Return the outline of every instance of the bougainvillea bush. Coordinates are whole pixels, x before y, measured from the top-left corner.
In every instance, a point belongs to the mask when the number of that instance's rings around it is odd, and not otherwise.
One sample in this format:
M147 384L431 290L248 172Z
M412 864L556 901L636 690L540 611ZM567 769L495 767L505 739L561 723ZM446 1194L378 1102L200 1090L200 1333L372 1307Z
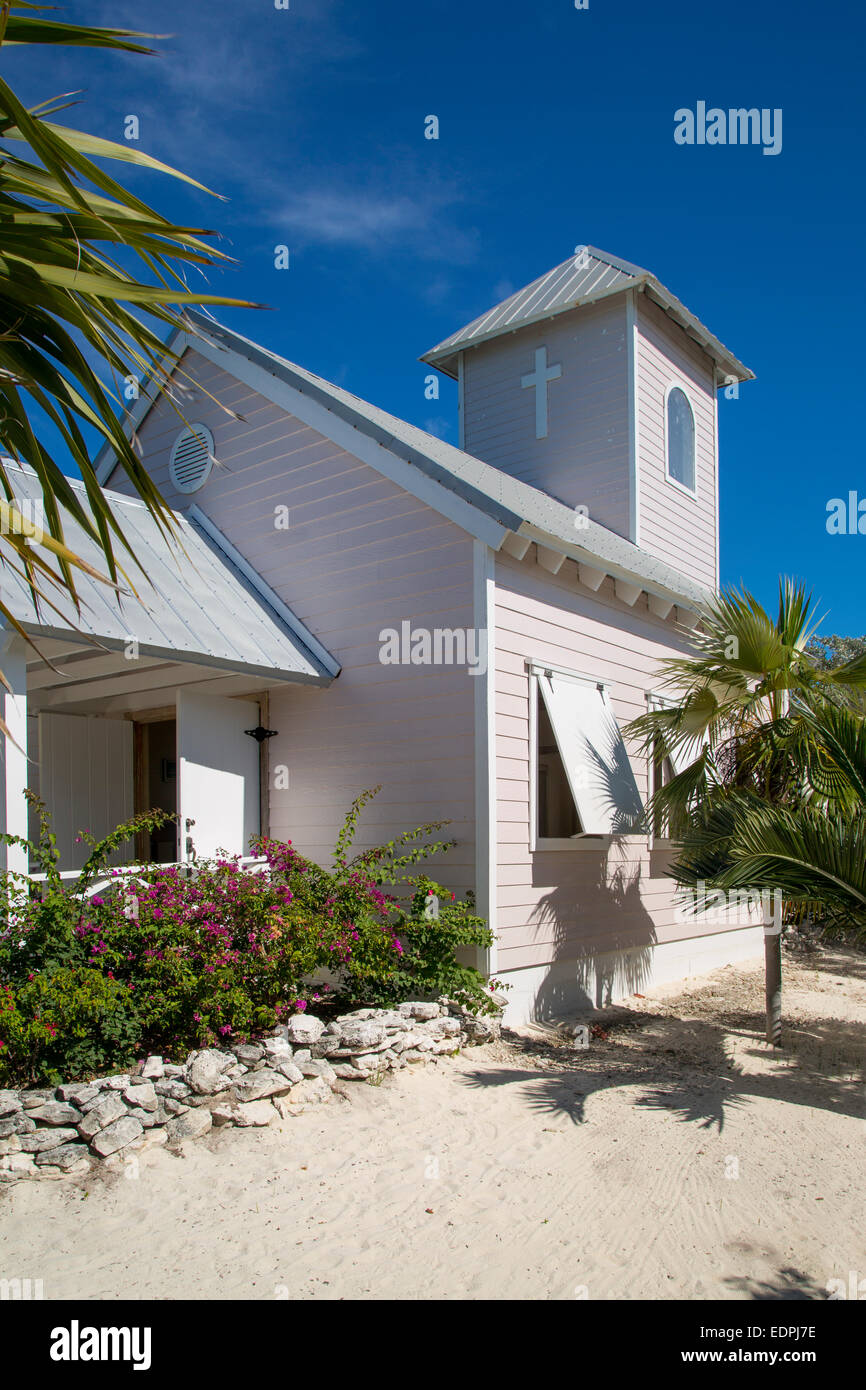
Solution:
M100 842L83 833L91 853L76 881L60 880L54 841L43 804L28 792L41 827L37 843L28 843L32 871L46 874L40 888L7 872L0 891L0 1086L55 1082L124 1068L150 1051L178 1059L195 1047L245 1040L270 1029L292 1012L376 1004L446 994L475 1011L493 1010L489 989L479 971L457 961L459 947L488 947L492 934L471 906L411 868L431 855L447 850L453 842L431 839L443 823L421 826L384 845L349 857L359 814L376 789L357 797L341 830L330 870L307 860L288 843L259 838L251 848L264 862L251 872L229 857L185 867L141 865L132 877L104 865L139 830L155 828L167 818L159 811L136 817ZM112 879L104 893L91 893L95 880Z

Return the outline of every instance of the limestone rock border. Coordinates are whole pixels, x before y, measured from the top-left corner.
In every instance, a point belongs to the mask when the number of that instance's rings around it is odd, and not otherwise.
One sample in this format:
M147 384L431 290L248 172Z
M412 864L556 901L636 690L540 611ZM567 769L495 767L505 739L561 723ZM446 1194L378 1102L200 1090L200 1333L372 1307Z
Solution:
M423 1063L499 1036L498 1018L474 1015L450 1001L408 1001L392 1009L363 1008L326 1023L312 1015L297 1014L260 1041L193 1051L181 1065L151 1055L132 1072L36 1090L0 1090L0 1183L85 1175L99 1162L116 1163L141 1150L157 1145L174 1147L207 1134L214 1126L262 1127L332 1100L350 1082L374 1079L388 1071Z

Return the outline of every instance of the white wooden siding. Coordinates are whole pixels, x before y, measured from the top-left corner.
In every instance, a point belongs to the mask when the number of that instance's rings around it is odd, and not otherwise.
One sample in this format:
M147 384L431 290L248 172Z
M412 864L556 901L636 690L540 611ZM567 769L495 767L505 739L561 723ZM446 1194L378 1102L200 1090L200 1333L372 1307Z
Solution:
M415 628L471 628L473 621L473 542L466 533L365 464L192 351L182 365L212 395L245 417L234 422L200 391L186 413L212 430L218 462L204 488L188 497L174 493L168 474L169 451L181 427L168 402L158 401L139 429L144 461L169 503L182 508L194 501L344 667L328 690L284 686L270 692L269 725L279 733L266 744L270 771L270 830L276 838L290 839L307 855L328 861L344 813L358 792L381 783L382 790L363 815L357 845L370 845L426 820L451 820L441 838L455 837L460 844L435 869L453 890L474 886L474 677L455 667L381 665L379 632L408 618ZM289 530L277 529L278 508L289 508ZM288 769L289 789L277 788L277 768ZM117 473L108 484L128 491Z
M648 850L645 835L602 842L587 840L571 848L530 852L530 766L529 721L530 678L524 666L527 659L546 661L608 684L612 707L621 727L646 710L645 694L655 686L658 660L682 651L670 628L647 611L645 597L634 610L617 601L609 579L595 595L579 588L571 561L554 578L538 566L500 554L496 563L496 677L497 881L498 971L506 971L701 936L719 930L718 925L677 921L670 880L663 877L664 852ZM632 749L632 763L642 800L647 795L647 761Z
M621 297L537 324L463 352L463 447L473 455L541 489L570 506L586 505L592 518L625 537L629 534L629 429L628 368L625 301ZM535 439L535 389L521 387L522 375L534 372L536 348L546 345L548 365L562 364L562 376L548 384L548 437Z
M643 295L638 297L636 394L638 419L639 541L641 548L667 561L683 574L714 588L718 568L716 514L716 448L713 364L703 351L654 304ZM667 479L665 455L665 400L669 387L678 385L690 399L695 419L697 496L691 497Z
M40 712L38 737L39 753L39 793L52 814L52 830L56 836L60 870L80 868L91 852L89 846L75 841L82 829L100 838L134 815L133 773L133 726L131 721ZM106 862L113 865L127 861L133 852L131 841Z

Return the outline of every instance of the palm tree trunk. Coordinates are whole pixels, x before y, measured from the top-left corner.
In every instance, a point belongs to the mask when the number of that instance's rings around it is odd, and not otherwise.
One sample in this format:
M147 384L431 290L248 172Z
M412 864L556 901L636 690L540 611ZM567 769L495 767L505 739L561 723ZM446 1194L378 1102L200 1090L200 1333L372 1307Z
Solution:
M777 1048L782 1045L782 970L781 933L773 933L765 931L765 986L766 1008L766 1041Z

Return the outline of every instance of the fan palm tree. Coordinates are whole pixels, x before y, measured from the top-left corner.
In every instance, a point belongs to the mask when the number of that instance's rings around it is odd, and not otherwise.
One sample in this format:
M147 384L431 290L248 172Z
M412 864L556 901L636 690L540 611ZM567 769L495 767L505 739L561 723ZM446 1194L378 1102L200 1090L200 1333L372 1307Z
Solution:
M168 537L175 533L170 511L140 461L120 419L124 380L167 382L176 362L168 357L158 329L195 328L182 317L183 305L248 303L189 288L187 273L231 262L204 240L212 232L171 222L124 187L96 161L122 161L203 187L191 178L138 151L58 124L51 118L69 102L64 96L27 109L0 77L0 435L3 454L34 469L42 489L44 525L37 526L19 511L4 458L0 456L0 529L4 537L3 559L27 579L37 604L52 606L51 595L65 588L76 600L75 569L97 573L65 544L60 510L64 509L99 546L105 561L105 583L134 585L116 557L117 549L136 559L96 476L86 433L111 446L132 487ZM0 45L83 46L149 55L145 34L49 21L39 17L40 6L1 0ZM34 417L50 423L66 447L64 458L55 457ZM64 471L71 462L82 476L88 508ZM0 619L25 635L0 596ZM112 384L102 382L99 371L106 371Z
M815 629L811 600L802 586L782 580L775 620L751 594L729 589L707 603L700 630L687 634L693 652L661 663L661 689L670 692L670 701L633 721L626 731L657 764L667 755L686 763L666 785L656 788L647 805L648 824L666 821L681 852L668 871L682 886L694 886L699 880L719 889L779 890L788 902L806 902L808 884L817 891L821 872L821 844L827 855L824 893L814 900L830 908L830 880L835 870L857 895L845 801L856 797L857 782L829 730L844 731L850 743L851 728L831 721L845 717L845 693L866 689L866 657L862 652L841 666L826 670L807 648ZM767 1040L778 1046L781 1039L781 938L769 929L765 932ZM807 839L809 873L798 879L794 867L797 834ZM840 788L847 777L847 792L832 803L836 821L827 820L829 783ZM762 858L757 849L772 825L775 849ZM815 710L819 709L827 729L820 735ZM799 817L794 827L787 817Z

